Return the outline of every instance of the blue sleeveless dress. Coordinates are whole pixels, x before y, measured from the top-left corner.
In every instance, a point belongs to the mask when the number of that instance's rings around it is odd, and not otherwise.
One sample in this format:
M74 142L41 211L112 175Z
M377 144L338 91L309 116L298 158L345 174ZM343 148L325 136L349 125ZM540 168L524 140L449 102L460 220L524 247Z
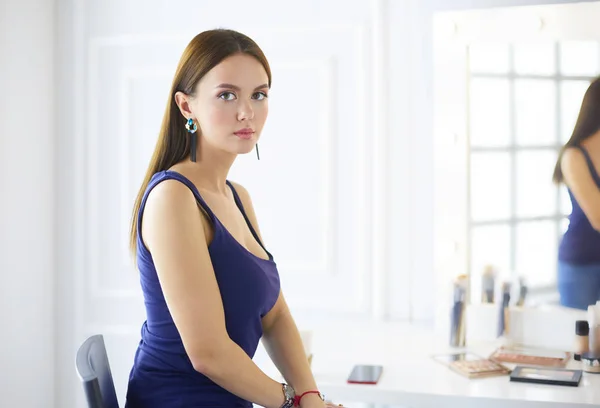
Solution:
M558 257L558 288L560 296L560 301L563 306L586 310L588 305L595 304L600 298L600 232L596 231L581 208L572 192L568 189L569 194L572 205L572 211L569 217L569 226L563 237L559 246ZM600 189L600 176L597 172L589 154L583 146L577 146L584 156L591 175L598 189Z
M559 248L559 260L563 262L579 265L600 264L600 233L594 229L570 190L568 191L572 205L572 212L569 218L569 225L567 230L564 235ZM580 150L584 155L588 168L597 188L600 189L600 176L597 172L589 154L583 146L578 146Z
M232 340L236 343L252 358L263 334L261 320L273 307L279 295L280 283L278 271L272 255L265 249L268 255L268 260L256 256L246 249L231 235L202 198L193 183L181 174L167 170L155 174L149 183L141 204L137 229L137 259L146 311L146 320L142 325L140 342L137 349L129 379L126 400L126 408L252 407L251 403L240 398L224 389L194 369L186 353L180 336L167 307L152 258L141 237L141 218L149 192L163 180L173 179L183 183L192 191L198 203L207 213L214 228L214 237L208 248L222 299L225 315L227 332ZM246 215L241 200L231 183L227 182L232 191L237 205L244 217L254 238L264 247Z

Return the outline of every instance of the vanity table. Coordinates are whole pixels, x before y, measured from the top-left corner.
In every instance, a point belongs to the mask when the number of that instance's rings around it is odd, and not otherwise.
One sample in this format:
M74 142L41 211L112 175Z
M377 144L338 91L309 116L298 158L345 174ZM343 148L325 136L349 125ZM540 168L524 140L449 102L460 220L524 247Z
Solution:
M479 408L483 406L490 408L582 408L600 405L600 374L584 374L578 387L573 387L510 382L508 376L474 379L469 379L458 374L431 358L431 355L462 350L449 348L447 338L435 338L433 330L408 324L389 323L325 325L314 327L312 345L313 355L312 368L319 387L326 397L336 402L361 402L411 408L433 408L446 407ZM385 367L378 385L347 384L346 379L354 364L380 364ZM267 374L280 379L279 373L262 351L254 360ZM466 349L485 358L500 344L483 343L467 345ZM567 368L580 368L579 362L572 361Z

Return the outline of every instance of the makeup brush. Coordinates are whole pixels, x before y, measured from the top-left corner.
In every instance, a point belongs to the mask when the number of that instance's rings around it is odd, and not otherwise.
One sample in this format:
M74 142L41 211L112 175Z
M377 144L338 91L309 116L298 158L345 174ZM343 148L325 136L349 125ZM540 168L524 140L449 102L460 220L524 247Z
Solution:
M507 281L502 283L501 292L501 301L499 305L499 312L498 325L497 336L499 337L503 335L508 332L509 325L508 318L508 309L510 302L511 283Z
M455 280L454 284L453 303L451 311L451 322L450 326L451 330L450 337L450 345L453 347L464 347L466 334L465 310L466 294L468 279L466 275L461 275Z
M525 278L521 277L520 276L519 283L519 297L516 303L516 305L520 307L524 306L525 301L528 291L528 287L526 284Z
M493 266L487 265L484 270L482 276L482 289L481 287L482 294L482 298L481 303L494 303L494 298L495 280L496 272Z

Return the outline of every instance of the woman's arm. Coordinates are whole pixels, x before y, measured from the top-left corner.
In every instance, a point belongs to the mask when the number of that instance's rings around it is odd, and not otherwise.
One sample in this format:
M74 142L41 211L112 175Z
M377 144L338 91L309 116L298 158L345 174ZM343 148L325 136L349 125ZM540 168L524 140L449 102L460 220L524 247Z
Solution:
M149 195L143 216L142 236L152 255L167 305L182 339L186 351L195 369L228 391L246 400L268 408L279 408L284 402L282 386L262 372L241 348L230 339L226 330L224 314L220 293L208 251L207 241L197 203L189 189L178 181L166 180L155 187Z
M281 293L273 309L263 318L264 335L262 341L270 357L287 382L295 389L297 396L308 390L318 390L310 368L303 344L299 332L282 293ZM325 406L324 402L315 394L308 394L301 399L301 407L312 407Z
M593 228L600 232L600 189L596 184L593 179L584 156L580 150L575 148L569 148L564 151L561 161L561 168L564 178L566 184L569 188L588 219Z

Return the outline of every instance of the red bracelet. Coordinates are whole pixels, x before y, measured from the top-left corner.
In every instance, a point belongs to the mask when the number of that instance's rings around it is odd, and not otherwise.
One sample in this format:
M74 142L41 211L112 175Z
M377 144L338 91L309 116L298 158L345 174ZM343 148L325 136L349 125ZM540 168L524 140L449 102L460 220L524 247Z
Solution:
M321 399L323 400L322 394L317 390L311 390L303 393L299 396L296 395L294 398L294 405L295 407L299 407L300 406L300 402L303 397L308 394L318 394Z

